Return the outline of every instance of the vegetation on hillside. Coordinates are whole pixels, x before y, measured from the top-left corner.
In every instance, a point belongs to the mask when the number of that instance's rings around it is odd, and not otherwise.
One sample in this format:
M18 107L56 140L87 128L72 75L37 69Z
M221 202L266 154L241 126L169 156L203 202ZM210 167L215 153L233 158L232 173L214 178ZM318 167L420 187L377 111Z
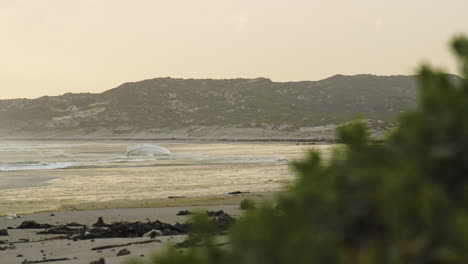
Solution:
M178 128L235 126L241 128L265 128L286 133L304 127L344 123L359 117L366 119L380 120L383 125L390 123L401 110L414 107L416 99L415 79L411 76L381 76L365 75L347 76L337 75L324 80L313 82L273 82L266 78L250 79L210 80L160 78L125 84L100 94L66 94L62 96L47 96L35 99L0 100L0 116L1 130L13 131L17 133L46 132L50 134L66 131L74 131L78 134L101 130L112 131L117 134L137 132L143 130L153 130L171 131Z
M417 109L400 116L399 125L383 144L369 143L366 128L361 124L352 124L338 130L338 135L346 145L346 149L334 154L330 162L324 164L317 153L310 153L305 160L294 164L298 175L298 179L271 204L258 206L248 211L232 228L229 234L229 246L219 247L214 243L216 231L198 216L194 223L194 234L200 242L199 246L180 251L173 248L162 254L154 256L150 263L170 264L223 263L242 264L301 263L364 263L444 263L457 264L468 263L468 56L468 38L458 37L453 41L453 49L458 58L463 79L454 79L440 71L424 65L419 71L419 101Z

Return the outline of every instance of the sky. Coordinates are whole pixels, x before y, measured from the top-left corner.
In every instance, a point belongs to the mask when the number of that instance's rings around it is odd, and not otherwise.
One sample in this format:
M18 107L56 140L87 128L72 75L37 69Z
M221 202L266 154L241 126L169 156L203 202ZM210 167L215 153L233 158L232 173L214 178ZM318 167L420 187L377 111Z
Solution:
M248 78L265 77L277 81L319 80L337 74L368 74L387 75L414 74L420 62L428 62L456 74L456 65L448 47L449 40L456 34L468 33L468 0L227 0L0 0L0 99L15 98L34 98L45 95L58 95L70 92L102 92L127 82L160 77L187 78Z

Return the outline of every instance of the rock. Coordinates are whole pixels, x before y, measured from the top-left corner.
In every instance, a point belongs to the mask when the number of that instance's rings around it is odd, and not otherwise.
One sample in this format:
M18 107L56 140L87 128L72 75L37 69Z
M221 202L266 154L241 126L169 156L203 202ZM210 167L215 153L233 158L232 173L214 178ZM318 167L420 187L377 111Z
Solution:
M129 238L142 237L149 232L156 230L158 230L164 235L168 234L173 235L177 234L178 235L186 234L188 230L188 224L181 224L177 223L174 225L169 224L158 221L153 222L149 221L144 223L140 222L118 222L107 225L107 228L95 228L86 230L82 235L78 235L73 237L74 240L92 239L99 238Z
M16 228L21 229L38 229L49 228L54 227L54 226L47 224L40 224L35 221L23 221L20 226Z
M1 229L0 232L0 236L8 236L9 235L7 230L5 229Z
M218 210L220 211L206 211L207 216L211 217L215 217L225 215L226 213L222 210Z
M99 217L97 222L92 225L94 227L107 227L108 225L104 223L104 221L102 217Z
M190 211L186 210L181 210L183 211L180 211L176 214L179 216L191 215L192 213Z
M121 256L128 255L131 253L128 249L124 249L120 250L117 254L117 256Z
M223 211L224 210L220 210L218 211L206 211L207 216L212 217L213 217L212 222L216 224L216 225L219 229L224 230L228 228L234 221L235 223L235 219L228 214Z
M81 226L85 226L76 222L71 222L73 223L69 223L64 226L74 227Z
M100 260L93 261L88 264L105 264L105 259L103 258L98 259Z
M219 229L224 230L226 230L231 224L235 222L235 219L231 217L231 216L227 214L223 214L223 215L215 217L214 216L213 222L217 225Z
M179 233L175 230L171 229L165 229L162 231L162 235L165 236L169 236L176 235Z

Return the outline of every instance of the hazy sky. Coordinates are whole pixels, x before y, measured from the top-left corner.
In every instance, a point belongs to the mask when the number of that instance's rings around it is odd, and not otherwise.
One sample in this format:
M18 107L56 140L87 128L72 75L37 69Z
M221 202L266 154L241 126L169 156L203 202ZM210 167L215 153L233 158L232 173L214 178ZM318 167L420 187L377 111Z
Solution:
M205 78L267 77L277 81L318 80L338 73L343 74L369 73L382 75L411 74L420 61L429 61L453 72L455 68L453 60L447 48L448 40L457 32L468 33L468 0L170 0L0 0L0 98L34 97L72 92L99 92L115 87L124 82L160 77Z

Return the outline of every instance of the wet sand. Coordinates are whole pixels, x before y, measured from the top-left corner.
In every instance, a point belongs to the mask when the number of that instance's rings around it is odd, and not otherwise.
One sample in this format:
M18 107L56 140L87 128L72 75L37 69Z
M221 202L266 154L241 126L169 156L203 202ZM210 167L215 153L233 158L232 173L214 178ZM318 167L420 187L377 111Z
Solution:
M201 203L206 197L223 195L233 191L268 192L278 190L288 181L295 177L289 162L303 157L305 152L313 148L327 154L333 146L327 145L303 145L295 143L247 143L219 142L213 143L155 142L173 152L170 156L162 158L157 157L130 159L122 157L128 145L141 142L114 142L75 141L68 142L7 142L14 147L21 143L24 148L0 151L0 161L10 163L32 161L48 162L54 164L71 162L75 165L67 168L17 171L0 171L0 215L15 213L21 214L45 211L55 211L118 207L138 207L175 205L166 197L173 196L184 196L190 199L198 199Z

